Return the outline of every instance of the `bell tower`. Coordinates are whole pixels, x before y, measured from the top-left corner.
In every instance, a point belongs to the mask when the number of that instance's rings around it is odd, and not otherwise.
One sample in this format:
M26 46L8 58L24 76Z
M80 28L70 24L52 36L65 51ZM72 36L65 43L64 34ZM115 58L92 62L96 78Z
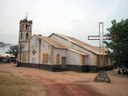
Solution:
M27 12L26 15L26 17L22 20L20 20L19 27L19 35L18 45L19 47L18 52L20 55L24 52L22 50L25 46L27 42L28 41L29 41L32 35L32 20L28 20L27 16Z

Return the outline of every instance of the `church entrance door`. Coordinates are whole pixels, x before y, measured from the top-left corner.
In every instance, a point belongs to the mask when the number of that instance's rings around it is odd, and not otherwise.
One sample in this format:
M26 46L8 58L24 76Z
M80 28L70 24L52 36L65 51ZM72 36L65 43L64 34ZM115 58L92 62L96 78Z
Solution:
M62 57L61 62L61 67L62 69L66 69L66 57Z

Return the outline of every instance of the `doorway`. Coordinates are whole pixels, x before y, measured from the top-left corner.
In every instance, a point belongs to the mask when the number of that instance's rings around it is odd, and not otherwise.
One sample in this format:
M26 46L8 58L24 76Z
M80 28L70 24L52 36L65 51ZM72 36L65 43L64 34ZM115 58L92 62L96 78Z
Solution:
M61 67L62 69L66 69L66 57L62 57L61 63Z

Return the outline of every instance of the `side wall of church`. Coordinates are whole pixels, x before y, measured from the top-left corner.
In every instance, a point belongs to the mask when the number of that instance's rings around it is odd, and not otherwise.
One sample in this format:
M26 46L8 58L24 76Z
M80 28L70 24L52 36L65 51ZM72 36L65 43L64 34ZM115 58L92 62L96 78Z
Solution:
M54 66L56 64L61 65L62 63L62 57L66 57L67 59L66 54L67 50L63 49L54 48L54 64L53 62ZM57 60L58 59L60 60ZM66 63L67 63L67 62L66 61Z
M89 54L86 59L86 60L85 64L88 65L97 65L98 63L97 59L98 61L98 59L97 55L87 50L85 50L85 49L74 44L73 43L72 47L77 50L78 50L87 54Z
M89 54L87 58L85 58L86 60L85 64L88 65L97 65L98 60L97 62L98 59L96 58L98 58L97 55L87 50L86 50L83 48L77 45L73 44L70 42L66 40L61 38L61 37L54 35L53 35L49 38L52 38L58 41L59 41L64 44L64 45L70 47L68 48L72 48L80 51L82 52L86 52L85 53Z
M67 60L66 58L67 62L67 65L82 65L81 62L81 54L79 54L69 50L67 50L67 55L66 53Z

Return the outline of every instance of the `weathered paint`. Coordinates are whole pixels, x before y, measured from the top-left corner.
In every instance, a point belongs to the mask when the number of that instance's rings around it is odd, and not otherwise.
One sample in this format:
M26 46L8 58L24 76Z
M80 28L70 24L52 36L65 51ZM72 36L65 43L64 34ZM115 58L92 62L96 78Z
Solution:
M30 39L28 42L28 62L29 64L30 56Z
M38 61L38 48L39 44L38 39L35 35L31 40L30 43L30 63L36 63L37 65ZM32 52L34 49L36 52L34 55Z
M81 65L81 61L80 56L82 55L75 53L77 52L75 52L68 50L67 51L67 55L66 53L67 60L66 58L67 62L67 65Z
M56 48L47 42L43 40L45 39L41 39L36 35L31 38L30 43L28 42L25 47L24 49L24 53L25 51L27 56L28 54L28 59L23 61L26 62L27 64L27 62L35 64L42 64L53 65L57 65L57 54L61 55L60 56L60 61L59 63L61 66L62 62L62 58L65 57L66 57L66 65L81 65L79 66L88 65L93 65L97 66L99 64L98 55L95 54L87 50L72 43L68 43L68 45L66 45L66 47L69 46L73 49L77 50L83 53L90 54L86 56L80 53L78 53L74 51L66 49ZM43 54L47 54L48 56L48 62L44 62L43 64ZM36 50L35 54L33 54L33 50ZM64 42L66 43L67 41L65 40ZM41 40L39 43L39 39Z
M53 64L57 64L56 60L57 62L57 54L61 55L60 56L60 64L62 64L62 57L66 57L66 51L67 50L63 49L54 48L54 60Z
M55 63L54 62L54 48L55 47L51 46L51 64Z

